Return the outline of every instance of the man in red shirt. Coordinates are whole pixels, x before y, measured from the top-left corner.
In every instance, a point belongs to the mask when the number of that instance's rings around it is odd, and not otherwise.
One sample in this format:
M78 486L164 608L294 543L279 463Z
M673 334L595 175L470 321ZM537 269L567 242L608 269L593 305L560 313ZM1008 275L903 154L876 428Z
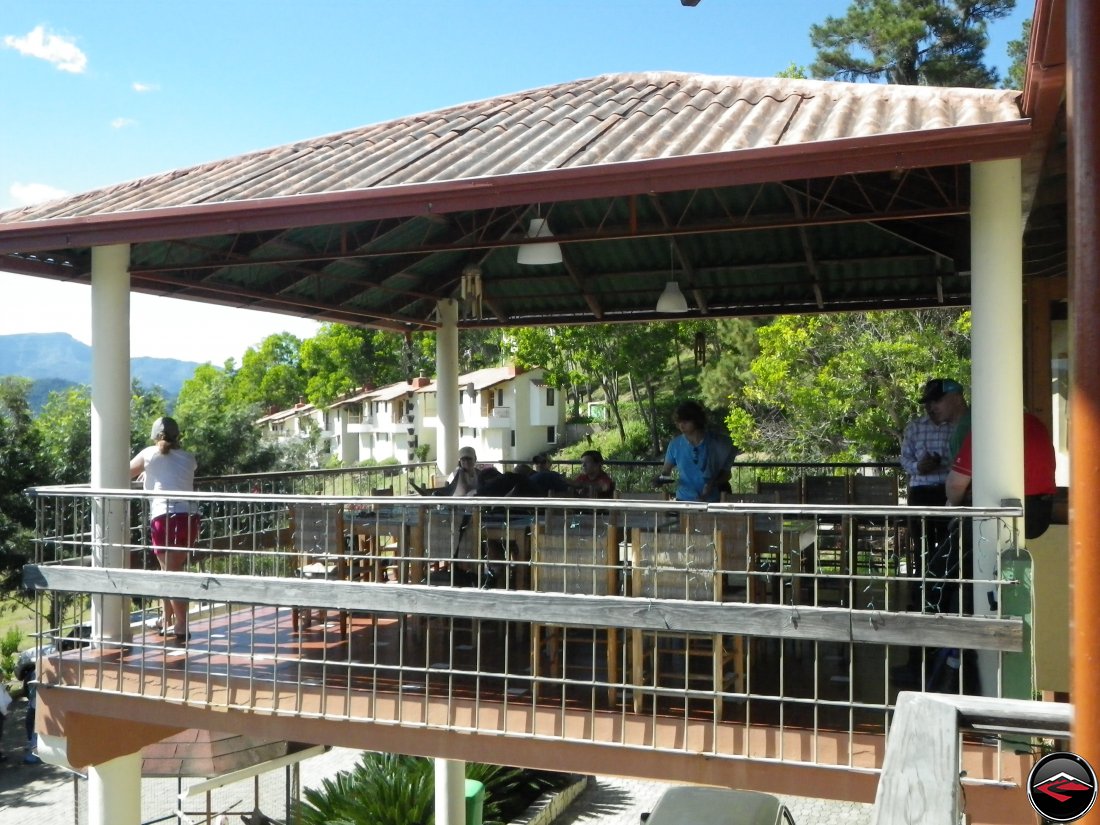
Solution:
M1043 423L1033 414L1024 412L1025 537L1029 539L1043 535L1050 523L1052 500L1056 491L1055 472L1055 453L1050 435ZM946 481L948 504L959 505L969 502L972 472L972 448L971 437L969 433L965 438Z

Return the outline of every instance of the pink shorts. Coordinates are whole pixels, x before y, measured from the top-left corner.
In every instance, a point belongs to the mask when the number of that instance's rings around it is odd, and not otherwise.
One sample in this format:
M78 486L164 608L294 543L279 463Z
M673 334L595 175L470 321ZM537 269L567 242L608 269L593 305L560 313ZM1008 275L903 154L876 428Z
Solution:
M151 526L151 543L154 548L191 548L199 537L200 523L200 518L198 514L176 513L158 516L152 519ZM165 551L158 549L154 549L154 553L159 554Z

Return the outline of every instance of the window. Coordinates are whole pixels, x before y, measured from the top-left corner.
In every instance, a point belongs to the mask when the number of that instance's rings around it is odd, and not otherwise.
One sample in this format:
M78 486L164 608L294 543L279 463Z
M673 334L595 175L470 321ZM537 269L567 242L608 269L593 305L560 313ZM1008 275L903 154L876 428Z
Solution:
M552 444L556 443L556 426L547 426L547 443Z
M548 387L546 389L546 407L555 407L555 392L554 388Z
M516 431L511 429L510 436L510 443L511 447L516 447Z

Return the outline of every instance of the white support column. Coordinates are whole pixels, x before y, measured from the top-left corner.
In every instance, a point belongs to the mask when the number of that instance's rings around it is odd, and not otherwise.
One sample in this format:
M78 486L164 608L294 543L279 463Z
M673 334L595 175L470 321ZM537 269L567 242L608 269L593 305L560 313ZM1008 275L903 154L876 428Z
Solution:
M437 304L440 327L436 335L437 411L437 465L442 473L449 473L457 464L459 436L459 394L458 379L459 375L458 352L458 302L452 299L443 299Z
M1019 159L972 163L971 241L972 261L972 390L973 502L975 506L999 506L1004 499L1024 500L1023 410L1023 325L1021 167ZM1000 549L1012 538L994 522L974 524L974 579L997 579ZM996 654L990 653L979 657L983 693L993 696L996 679ZM974 586L974 614L991 616L988 585Z
M139 751L89 768L88 775L88 825L141 825L141 757Z
M465 825L465 762L460 760L450 760L438 758L434 760L435 766L435 825Z
M91 438L91 484L93 488L127 488L129 484L130 435L129 244L92 248L91 297L92 335ZM93 508L93 553L96 566L126 567L128 559L124 546L127 526L125 502L97 500ZM129 598L97 596L93 598L93 636L104 641L124 643L129 640Z

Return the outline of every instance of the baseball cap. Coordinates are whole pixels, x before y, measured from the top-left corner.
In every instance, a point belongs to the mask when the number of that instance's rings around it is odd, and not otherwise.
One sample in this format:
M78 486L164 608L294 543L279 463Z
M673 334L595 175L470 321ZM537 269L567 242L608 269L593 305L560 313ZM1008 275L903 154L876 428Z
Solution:
M475 448L468 446L463 446L458 452L458 457L460 460L464 458L471 458L475 460L477 459Z
M951 379L930 379L924 386L920 400L923 403L938 401L944 396L950 393L962 393L962 386L957 382Z
M150 436L150 440L158 441L162 438L169 442L174 442L178 440L180 432L178 424L174 418L166 416L157 419L153 424Z

